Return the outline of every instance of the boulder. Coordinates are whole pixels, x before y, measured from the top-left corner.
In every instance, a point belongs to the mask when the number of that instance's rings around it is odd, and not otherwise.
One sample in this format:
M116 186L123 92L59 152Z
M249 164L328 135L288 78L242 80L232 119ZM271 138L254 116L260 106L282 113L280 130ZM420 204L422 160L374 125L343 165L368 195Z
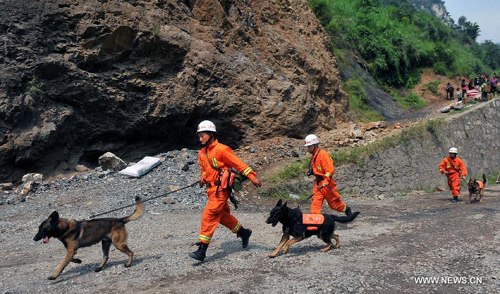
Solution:
M27 173L29 174L25 174L22 178L22 182L24 183L31 182L41 183L43 179L43 175L38 173Z
M121 159L114 154L110 152L106 152L106 153L99 157L98 161L103 170L109 170L118 171L123 169L127 167L127 164Z
M381 128L386 128L387 125L385 121L379 121L375 122L372 122L368 123L365 127L366 131L375 130Z
M85 172L90 170L89 168L84 165L76 165L75 168L76 171L79 172Z
M43 179L43 175L38 173L27 173L29 174L25 174L22 178L22 183L23 181L22 188L20 194L23 196L25 196L33 190L39 185L42 183Z
M0 186L0 190L5 191L9 190L13 190L14 186L12 183L1 183Z

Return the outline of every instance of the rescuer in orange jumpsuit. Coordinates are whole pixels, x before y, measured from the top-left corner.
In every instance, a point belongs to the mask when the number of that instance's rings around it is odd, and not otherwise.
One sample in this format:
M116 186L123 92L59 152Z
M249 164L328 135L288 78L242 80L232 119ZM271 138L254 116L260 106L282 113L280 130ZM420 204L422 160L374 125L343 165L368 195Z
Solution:
M242 238L242 247L246 248L248 244L252 231L243 227L241 223L230 213L230 209L227 201L231 192L231 188L228 183L228 170L232 168L239 172L248 178L255 186L260 187L261 183L252 169L238 158L233 152L230 147L220 143L215 137L216 131L215 125L210 121L205 120L200 123L197 130L199 141L203 147L198 154L198 162L201 168L200 183L207 187L208 200L202 215L200 234L199 235L198 250L189 254L189 256L199 261L203 261L206 255L206 251L216 228L220 223Z
M305 145L310 153L312 154L310 174L315 176L316 178L314 182L313 193L310 211L311 214L317 214L321 213L323 202L325 198L330 208L340 212L345 212L346 216L351 214L351 208L344 203L337 189L336 184L332 177L334 173L334 164L330 154L326 151L319 148L319 140L316 135L312 134L305 137Z
M460 182L461 178L465 180L467 175L466 167L464 163L461 158L457 157L457 148L451 147L449 150L449 156L444 158L441 162L439 166L439 171L447 176L448 180L448 186L452 192L453 200L454 202L458 202L458 197L460 194Z

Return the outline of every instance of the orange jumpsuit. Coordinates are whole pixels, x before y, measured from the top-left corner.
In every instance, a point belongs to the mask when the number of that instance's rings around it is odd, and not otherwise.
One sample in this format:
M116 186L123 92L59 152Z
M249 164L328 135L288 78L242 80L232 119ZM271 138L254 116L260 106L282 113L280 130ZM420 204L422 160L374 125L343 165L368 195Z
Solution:
M332 177L334 173L334 164L330 154L326 151L318 148L316 152L313 154L311 164L313 173L316 177L314 183L312 201L310 211L311 214L316 214L321 213L323 202L325 198L330 208L343 213L346 209L346 206L337 190L336 184ZM327 187L321 188L322 185L326 185Z
M208 201L202 215L201 226L199 237L199 241L205 244L209 244L214 233L219 223L230 229L233 233L237 233L241 229L241 224L234 216L230 214L230 209L227 201L230 195L230 189L223 189L219 187L220 182L218 169L224 170L225 169L233 168L247 177L252 180L256 177L256 173L247 165L238 158L229 147L215 140L212 144L201 149L198 154L198 162L201 168L201 178L207 185Z
M463 161L458 156L453 159L449 156L444 158L441 162L439 166L439 171L442 173L449 172L446 175L448 179L448 185L452 193L453 197L458 197L460 194L460 173L465 177L467 176L467 172L466 167Z

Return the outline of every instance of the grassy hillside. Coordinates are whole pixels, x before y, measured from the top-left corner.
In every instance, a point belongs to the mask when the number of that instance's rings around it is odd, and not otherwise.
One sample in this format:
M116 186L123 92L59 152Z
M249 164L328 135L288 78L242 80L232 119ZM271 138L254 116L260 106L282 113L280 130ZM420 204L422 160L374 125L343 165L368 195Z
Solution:
M465 30L466 24L473 25L466 21L462 30L460 26L449 26L439 19L426 12L417 10L407 1L349 0L309 0L310 5L333 40L333 46L338 49L350 49L356 51L365 61L370 72L381 84L396 87L412 88L419 81L420 69L428 67L433 68L436 73L451 76L469 76L478 72L493 73L492 66L499 66L494 63L488 64L488 59L492 59L483 46L476 44L472 37L477 37L477 31L468 36Z

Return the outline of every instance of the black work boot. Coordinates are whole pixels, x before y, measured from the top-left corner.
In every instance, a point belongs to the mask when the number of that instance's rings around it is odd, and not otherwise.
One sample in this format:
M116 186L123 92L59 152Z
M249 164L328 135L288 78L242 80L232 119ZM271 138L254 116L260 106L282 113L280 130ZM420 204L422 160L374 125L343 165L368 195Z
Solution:
M250 229L246 229L242 227L237 233L237 237L241 237L242 239L242 247L245 248L248 246L250 235L251 237L252 232Z
M190 257L199 261L203 261L204 260L206 256L206 252L208 247L208 244L204 244L200 242L196 244L199 246L197 251L193 252L189 254Z
M348 206L346 206L345 212L346 216L350 216L352 213L351 208Z

